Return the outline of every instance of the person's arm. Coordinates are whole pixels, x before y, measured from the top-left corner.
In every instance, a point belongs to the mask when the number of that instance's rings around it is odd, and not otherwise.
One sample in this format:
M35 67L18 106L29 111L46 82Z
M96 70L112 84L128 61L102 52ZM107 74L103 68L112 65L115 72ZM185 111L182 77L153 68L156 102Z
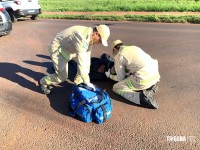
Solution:
M77 64L78 68L76 69L78 69L78 73L81 77L82 78L84 83L86 84L90 83L89 73L90 67L90 52L86 52L85 54L85 52L81 52L80 54L80 51L77 55L77 61L78 59Z
M107 76L105 74L105 65L102 65L102 63L100 59L101 58L92 57L91 59L90 72L89 74L90 80L97 80L95 81L100 80L106 80L107 78Z
M116 75L114 75L110 74L109 76L112 80L116 81L120 81L125 79L125 72L126 74L125 70L125 66L127 62L127 60L121 55L119 54L115 56L114 65L116 73Z
M90 83L89 73L90 67L90 61L91 51L88 51L89 45L89 41L85 41L87 40L83 38L79 33L75 32L72 36L72 40L74 44L76 49L77 61L77 76L78 78L82 78L82 80L83 82L87 84ZM77 80L80 81L81 81L81 80Z

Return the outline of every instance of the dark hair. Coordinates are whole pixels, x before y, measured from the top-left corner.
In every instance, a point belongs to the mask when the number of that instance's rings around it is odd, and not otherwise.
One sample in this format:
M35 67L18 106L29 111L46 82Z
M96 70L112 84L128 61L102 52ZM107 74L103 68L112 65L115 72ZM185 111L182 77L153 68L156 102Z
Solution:
M103 53L100 57L101 63L105 65L105 70L107 71L113 67L114 65L114 61L111 56L105 53Z
M98 32L96 27L94 27L93 30L93 32Z

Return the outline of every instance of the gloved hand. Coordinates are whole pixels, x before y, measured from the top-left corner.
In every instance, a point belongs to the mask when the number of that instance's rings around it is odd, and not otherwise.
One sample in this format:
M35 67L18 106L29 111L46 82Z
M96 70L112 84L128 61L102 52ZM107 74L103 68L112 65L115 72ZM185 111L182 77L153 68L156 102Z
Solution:
M106 72L105 71L105 75L107 76L108 79L110 76L110 69Z
M94 90L92 91L96 91L96 90L95 86L91 83L87 83L87 87L88 86Z

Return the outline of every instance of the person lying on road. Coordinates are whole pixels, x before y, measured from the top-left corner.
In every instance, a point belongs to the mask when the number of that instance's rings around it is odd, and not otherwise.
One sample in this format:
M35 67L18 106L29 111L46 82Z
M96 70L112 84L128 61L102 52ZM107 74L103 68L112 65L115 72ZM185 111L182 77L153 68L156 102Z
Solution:
M94 57L91 58L90 70L89 75L91 81L100 81L110 79L106 76L105 72L106 72L110 69L113 75L114 73L115 75L114 66L114 62L110 55L104 53L104 54L101 55L100 58ZM77 64L75 60L70 60L68 63L68 79L72 81L74 81L74 79L77 73ZM56 72L55 71L54 67L52 67L52 71Z

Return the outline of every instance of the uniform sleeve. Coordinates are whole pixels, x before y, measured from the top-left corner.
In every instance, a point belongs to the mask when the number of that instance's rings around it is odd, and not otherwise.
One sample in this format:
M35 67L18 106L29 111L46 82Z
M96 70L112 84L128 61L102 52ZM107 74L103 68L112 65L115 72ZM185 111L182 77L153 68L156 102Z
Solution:
M73 35L72 40L75 46L77 58L77 74L82 78L84 83L86 83L86 84L90 82L89 76L90 64L91 51L88 51L89 45L89 41L86 41L86 39L84 39L81 35L76 32Z
M125 79L125 66L127 62L127 60L121 55L119 54L115 56L114 63L115 70L117 75L112 75L111 73L110 78L115 81L120 81Z
M111 73L110 78L111 79L114 81L120 81L117 77L117 75L112 75Z
M79 52L77 55L77 56L78 72L77 72L81 77L83 80L83 82L87 84L88 83L90 83L89 75L90 65L90 58L91 52L87 52L81 53Z

